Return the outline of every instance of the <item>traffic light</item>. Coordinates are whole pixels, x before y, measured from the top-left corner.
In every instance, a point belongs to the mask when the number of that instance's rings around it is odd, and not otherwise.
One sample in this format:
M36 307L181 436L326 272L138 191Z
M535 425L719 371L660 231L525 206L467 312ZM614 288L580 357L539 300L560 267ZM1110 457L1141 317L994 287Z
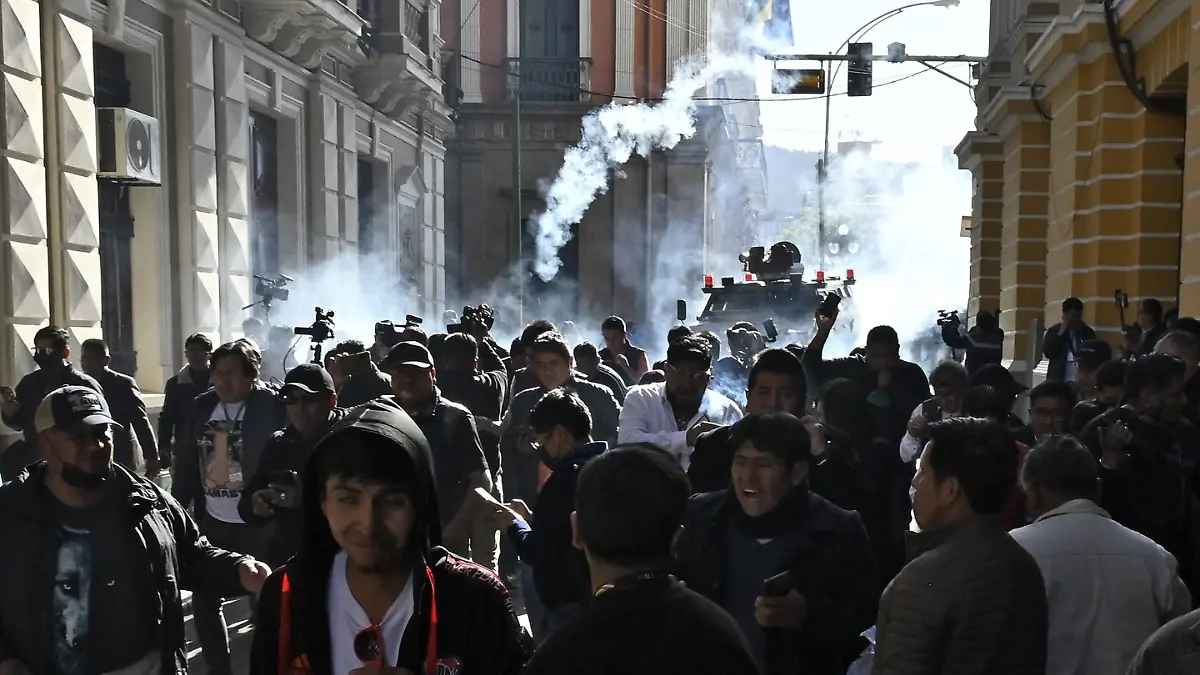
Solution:
M826 90L826 75L824 69L804 69L800 70L784 69L772 70L771 90L773 94L795 95L800 94L817 95L824 94Z
M872 94L873 64L870 58L873 54L873 43L851 43L848 47L848 56L852 58L848 62L847 95L851 97L869 96Z

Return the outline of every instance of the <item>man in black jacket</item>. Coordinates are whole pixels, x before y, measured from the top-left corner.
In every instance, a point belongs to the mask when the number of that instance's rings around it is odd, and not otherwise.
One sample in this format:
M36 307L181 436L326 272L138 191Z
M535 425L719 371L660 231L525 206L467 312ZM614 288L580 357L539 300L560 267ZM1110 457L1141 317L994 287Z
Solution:
M1080 346L1082 342L1096 338L1095 331L1083 321L1083 302L1077 298L1071 297L1064 300L1061 305L1062 313L1062 320L1048 328L1043 339L1043 354L1047 360L1047 380L1072 383L1076 380L1077 362Z
M213 388L195 400L190 430L177 450L172 493L184 508L194 506L198 527L214 544L239 553L265 557L267 534L262 528L246 523L237 509L247 479L254 475L269 440L285 423L285 417L274 390L264 385L258 378L261 356L256 347L248 340L237 340L218 347L211 356L210 367ZM193 598L196 628L208 670L213 675L230 675L232 670L227 628L222 612L220 598L204 589L198 589Z
M51 392L37 409L31 424L43 460L0 488L0 548L17 554L4 556L0 584L0 672L66 675L121 672L187 673L181 588L208 588L225 597L259 592L269 572L264 564L211 546L182 508L154 484L113 463L113 430L117 426L104 399L89 387L67 386Z
M670 573L673 544L679 536L690 488L679 460L656 446L634 443L609 450L590 461L580 473L576 490L576 510L571 519L575 545L582 548L587 558L594 597L578 616L549 637L532 659L524 675L659 675L668 674L709 675L760 675L735 622L720 607L684 585Z
M127 374L119 373L110 368L111 358L108 345L101 339L94 338L83 341L82 346L80 364L85 373L97 380L102 386L106 400L121 429L114 434L116 443L115 458L118 463L136 473L144 471L147 478L155 478L159 472L159 453L144 401L136 381Z
M345 673L365 668L367 672L454 673L477 675L518 675L530 653L505 588L494 574L439 547L441 528L432 454L423 433L393 399L383 398L350 411L316 447L304 475L306 534L300 553L268 579L261 598L251 655L250 675L278 675L282 673Z
M337 355L338 365L345 379L337 391L343 407L353 407L382 396L391 394L391 377L386 373L381 371L369 356L364 356L368 350L359 340L347 340L337 345L334 350ZM362 359L362 364L356 364L357 372L350 372L353 360Z
M0 476L15 476L28 464L37 461L36 438L33 416L39 405L48 393L60 387L69 385L86 387L103 394L103 389L96 380L73 367L69 361L70 352L68 331L50 325L39 329L34 336L33 359L39 368L21 379L14 391L4 387L0 391L3 401L0 405L0 414L5 425L12 429L23 433L23 443L15 443L6 449L0 459Z
M161 467L171 467L173 444L186 436L191 419L192 405L197 396L209 390L209 361L213 348L212 342L207 336L198 333L190 336L185 342L186 365L167 381L164 388L164 399L158 418L158 445Z
M551 472L542 488L532 509L522 500L517 499L504 506L495 508L494 515L497 526L506 530L514 543L520 559L532 568L534 589L523 589L525 593L535 589L542 608L541 623L534 628L534 636L539 644L579 612L590 593L586 558L572 543L570 517L575 508L575 490L577 477L585 465L607 449L607 443L591 441L591 416L581 399L575 394L561 388L547 392L535 405L528 418L535 451ZM529 524L536 516L536 528Z
M872 625L877 607L876 569L872 550L859 515L836 507L806 488L811 456L805 424L788 413L749 415L733 425L730 442L736 447L730 490L693 496L678 549L680 577L689 587L725 608L739 624L764 675L782 675L800 672L813 675L842 675L866 645L860 634Z
M998 325L997 317L988 310L980 309L975 316L975 325L965 332L961 332L962 323L956 312L949 320L943 322L939 321L943 342L949 347L956 350L966 350L965 366L968 373L973 373L987 364L999 364L1002 359L1004 332Z
M275 526L268 544L266 560L273 567L279 567L298 551L304 533L302 472L307 463L313 447L346 412L338 407L332 376L318 364L306 363L295 367L286 376L279 395L289 421L288 426L274 434L268 443L254 473L241 493L238 510L246 524L257 525L273 522Z
M424 345L416 342L401 342L393 347L384 360L384 366L391 376L395 399L420 427L432 451L439 498L439 512L444 519L443 538L446 548L493 570L496 566L496 536L494 530L489 530L489 537L473 541L474 526L480 515L474 499L467 499L475 488L491 489L492 478L473 417L466 408L443 397L438 387L432 356Z
M807 395L805 375L800 361L791 351L781 348L772 348L763 351L756 356L749 372L746 390L746 415L777 411L802 416ZM724 490L729 485L734 454L737 448L729 442L731 425L700 434L696 442L687 472L694 493Z

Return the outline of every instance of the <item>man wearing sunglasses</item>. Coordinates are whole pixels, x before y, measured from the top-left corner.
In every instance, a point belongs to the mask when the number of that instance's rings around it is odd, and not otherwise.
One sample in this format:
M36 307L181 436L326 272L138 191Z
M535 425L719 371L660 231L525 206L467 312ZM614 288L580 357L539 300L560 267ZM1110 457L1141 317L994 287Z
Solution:
M250 675L368 672L383 674L414 673L476 675L517 675L530 655L506 590L495 574L440 548L441 524L431 451L423 433L393 398L381 398L350 410L316 446L303 474L305 534L300 553L267 580L260 602L250 664Z
M52 325L40 328L35 334L32 358L37 365L37 369L23 377L14 389L5 386L0 388L0 414L5 425L12 429L23 433L24 444L15 444L6 449L0 457L0 475L11 477L17 475L26 465L37 461L35 426L33 420L35 411L48 393L62 386L80 386L88 388L103 395L103 389L97 381L74 367L69 361L71 353L67 331ZM19 369L25 365L17 363Z
M734 423L743 415L734 402L709 387L712 376L712 353L710 344L704 338L687 336L669 345L664 371L666 382L632 387L627 394L620 416L618 443L647 443L659 446L674 455L685 470L689 467L692 452L700 434Z
M307 363L296 366L288 373L278 395L289 420L288 426L274 434L267 444L255 472L241 494L238 509L246 523L263 524L274 520L275 528L268 545L267 562L274 567L281 565L297 552L303 536L303 516L300 508L303 502L303 490L299 476L307 463L314 445L345 412L337 406L338 401L332 376L320 364Z

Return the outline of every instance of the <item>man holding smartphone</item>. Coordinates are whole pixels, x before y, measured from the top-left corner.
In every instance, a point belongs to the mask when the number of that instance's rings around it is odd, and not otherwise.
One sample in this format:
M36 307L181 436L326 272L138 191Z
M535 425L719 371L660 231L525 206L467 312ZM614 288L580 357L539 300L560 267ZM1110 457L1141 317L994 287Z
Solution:
M289 421L288 426L274 434L267 444L254 474L242 492L238 506L239 513L247 523L260 524L273 520L277 525L268 546L267 561L273 568L281 565L297 552L303 536L303 499L301 474L315 445L344 413L338 406L332 377L322 366L312 363L297 365L288 373L279 394Z

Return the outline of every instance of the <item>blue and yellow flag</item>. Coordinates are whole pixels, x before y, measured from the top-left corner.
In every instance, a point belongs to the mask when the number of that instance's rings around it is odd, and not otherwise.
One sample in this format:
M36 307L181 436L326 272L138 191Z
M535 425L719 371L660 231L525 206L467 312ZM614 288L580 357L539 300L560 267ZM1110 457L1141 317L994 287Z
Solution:
M749 19L756 32L761 34L768 41L774 45L785 46L793 46L794 38L792 29L790 0L749 0Z

